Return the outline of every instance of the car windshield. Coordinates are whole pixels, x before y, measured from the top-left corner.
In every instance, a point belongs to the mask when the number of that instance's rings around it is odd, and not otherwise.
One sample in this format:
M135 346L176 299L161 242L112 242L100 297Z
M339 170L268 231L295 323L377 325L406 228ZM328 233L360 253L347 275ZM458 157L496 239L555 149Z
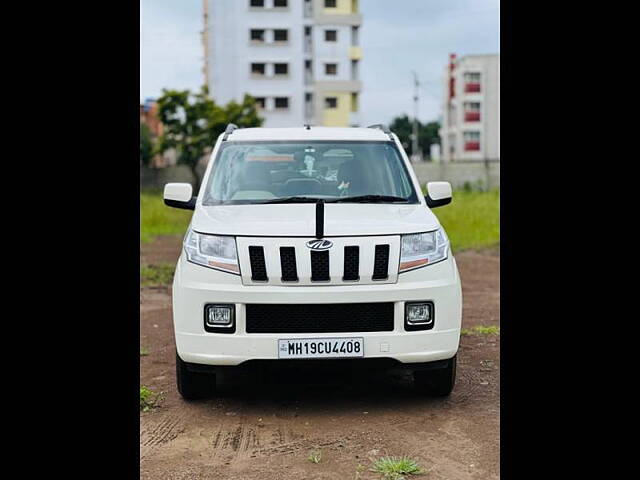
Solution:
M400 203L420 203L405 165L396 146L391 142L319 142L224 142L216 158L204 192L203 205L316 202L321 199L327 202Z

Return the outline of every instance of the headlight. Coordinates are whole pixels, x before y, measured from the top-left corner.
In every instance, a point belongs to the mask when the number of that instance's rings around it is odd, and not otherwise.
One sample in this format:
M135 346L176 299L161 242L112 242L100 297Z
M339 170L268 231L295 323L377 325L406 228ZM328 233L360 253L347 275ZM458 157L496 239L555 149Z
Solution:
M184 244L187 260L193 263L212 268L232 273L239 274L239 267L237 257L235 237L200 234L191 230L190 229L185 238Z
M431 232L407 235L403 235L402 240L401 255L399 273L439 262L447 258L449 246L449 241L443 228L439 228L438 230Z

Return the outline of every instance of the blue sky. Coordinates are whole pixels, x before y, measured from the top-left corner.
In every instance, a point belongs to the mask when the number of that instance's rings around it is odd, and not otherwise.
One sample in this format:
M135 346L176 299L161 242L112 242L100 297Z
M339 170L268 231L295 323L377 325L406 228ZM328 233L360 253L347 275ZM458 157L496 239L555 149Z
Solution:
M420 93L419 118L423 121L436 120L440 115L442 88L442 77L449 53L460 55L482 53L500 53L500 21L499 0L397 0L393 2L382 0L360 0L360 9L363 16L361 43L363 54L361 77L363 84L360 107L363 124L389 123L393 117L405 113L413 115L413 82L411 71L415 70L423 83ZM202 28L202 0L140 0L140 98L157 97L163 88L198 89L203 82L203 51L200 36Z

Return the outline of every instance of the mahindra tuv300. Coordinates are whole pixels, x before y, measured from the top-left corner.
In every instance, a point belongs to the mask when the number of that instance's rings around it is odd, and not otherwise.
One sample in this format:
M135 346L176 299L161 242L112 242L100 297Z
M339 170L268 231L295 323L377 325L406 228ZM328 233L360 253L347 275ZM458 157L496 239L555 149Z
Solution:
M192 196L191 184L170 183L165 186L164 199L167 206L194 210L176 269L173 284L173 314L176 344L177 386L185 400L210 396L215 390L217 373L257 362L295 362L356 363L360 366L382 361L411 370L416 388L430 395L447 396L454 386L460 333L462 304L460 279L446 233L431 209L451 202L451 185L446 182L428 182L425 197L399 138L382 125L363 128L304 127L300 128L238 128L230 124L216 142L197 197Z

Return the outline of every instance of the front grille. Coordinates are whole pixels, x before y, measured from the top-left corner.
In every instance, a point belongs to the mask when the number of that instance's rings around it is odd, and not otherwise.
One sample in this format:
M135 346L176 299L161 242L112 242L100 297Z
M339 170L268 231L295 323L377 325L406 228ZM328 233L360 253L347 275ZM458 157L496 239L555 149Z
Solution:
M334 237L326 240L320 247L330 246L325 250L317 250L309 248L309 242L317 249L317 244L304 237L276 237L272 238L250 237L237 237L238 253L243 285L256 285L265 284L286 286L321 286L343 284L354 284L363 285L377 283L394 283L397 279L397 266L399 262L399 236L378 236L374 237Z
M295 247L280 247L280 256L282 276L282 282L293 282L298 281L296 260Z
M328 249L323 251L311 251L311 281L330 281L329 260L329 253Z
M388 278L389 245L376 245L375 252L374 266L374 270L372 278L375 280L380 280Z
M264 248L261 246L250 246L249 249L250 265L251 263L252 281L268 281L267 273L266 269L264 253Z
M394 327L394 302L380 303L322 304L246 304L246 333L331 333L392 331Z

